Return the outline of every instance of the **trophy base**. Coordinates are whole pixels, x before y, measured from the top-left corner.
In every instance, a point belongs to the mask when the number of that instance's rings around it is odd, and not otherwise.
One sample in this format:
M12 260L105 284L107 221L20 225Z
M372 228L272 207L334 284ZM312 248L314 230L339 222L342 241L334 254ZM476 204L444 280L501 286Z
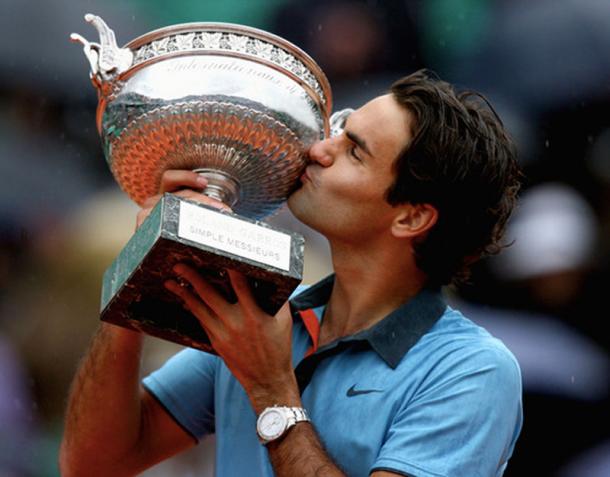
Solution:
M218 210L166 193L160 201L104 274L101 304L101 319L105 321L187 346L213 353L209 339L196 318L186 309L178 298L164 287L164 281L177 276L172 269L178 263L186 263L192 266L228 300L234 302L236 298L225 269L234 269L246 275L258 304L268 314L275 314L302 280L304 240L298 233L280 231L263 223Z

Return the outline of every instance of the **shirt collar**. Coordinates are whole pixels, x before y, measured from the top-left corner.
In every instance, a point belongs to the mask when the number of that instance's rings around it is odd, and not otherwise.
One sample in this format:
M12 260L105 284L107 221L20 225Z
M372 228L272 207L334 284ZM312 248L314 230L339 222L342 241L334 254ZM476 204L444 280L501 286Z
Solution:
M418 341L423 335L429 331L442 315L446 309L446 304L439 289L423 289L414 297L402 305L373 326L348 337L340 338L340 342L353 341L367 341L373 349L390 367L395 368L406 354ZM330 275L301 293L291 300L292 309L296 312L325 305L329 300L334 282L334 275Z

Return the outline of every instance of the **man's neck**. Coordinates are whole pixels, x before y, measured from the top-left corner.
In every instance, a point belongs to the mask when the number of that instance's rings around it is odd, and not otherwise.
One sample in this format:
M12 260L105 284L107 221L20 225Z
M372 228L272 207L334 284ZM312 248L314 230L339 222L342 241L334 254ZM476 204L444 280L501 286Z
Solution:
M343 336L351 335L372 326L418 293L424 286L425 277L416 267L413 259L404 248L405 244L391 244L381 247L352 246L331 244L335 280L322 325L319 344L324 345Z

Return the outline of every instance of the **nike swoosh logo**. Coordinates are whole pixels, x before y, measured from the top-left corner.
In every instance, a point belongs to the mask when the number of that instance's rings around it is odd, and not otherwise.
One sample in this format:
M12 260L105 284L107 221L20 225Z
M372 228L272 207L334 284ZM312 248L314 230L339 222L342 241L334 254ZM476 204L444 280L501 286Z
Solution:
M346 395L347 397L351 397L364 394L374 393L378 393L383 392L383 390L373 389L360 390L356 390L355 387L357 385L352 385L347 391Z

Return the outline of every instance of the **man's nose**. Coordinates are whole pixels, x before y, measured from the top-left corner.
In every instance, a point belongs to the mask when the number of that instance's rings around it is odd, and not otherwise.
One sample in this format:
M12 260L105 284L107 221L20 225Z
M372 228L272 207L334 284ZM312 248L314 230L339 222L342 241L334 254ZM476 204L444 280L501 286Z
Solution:
M310 148L308 152L310 160L319 164L324 167L328 167L333 164L337 146L335 137L331 137L314 143Z

